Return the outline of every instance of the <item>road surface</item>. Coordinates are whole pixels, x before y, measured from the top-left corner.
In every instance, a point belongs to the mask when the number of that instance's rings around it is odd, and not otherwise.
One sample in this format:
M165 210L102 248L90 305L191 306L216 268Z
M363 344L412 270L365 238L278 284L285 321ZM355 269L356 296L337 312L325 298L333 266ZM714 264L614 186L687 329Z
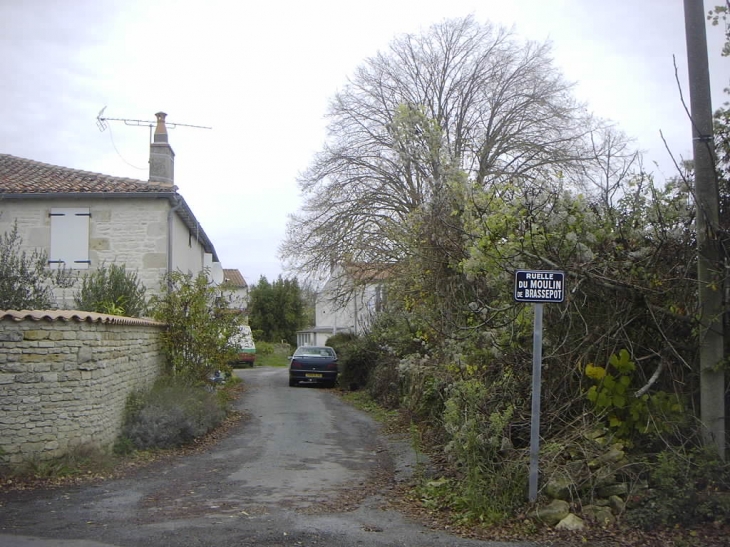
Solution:
M309 387L289 388L286 368L255 368L237 371L249 387L236 405L248 417L233 428L230 435L207 451L153 464L121 479L90 485L54 489L0 493L0 547L90 547L311 546L324 547L383 546L463 547L509 545L504 543L464 540L428 529L389 509L379 488L385 488L412 464L406 442L385 438L367 415L343 403L331 390Z

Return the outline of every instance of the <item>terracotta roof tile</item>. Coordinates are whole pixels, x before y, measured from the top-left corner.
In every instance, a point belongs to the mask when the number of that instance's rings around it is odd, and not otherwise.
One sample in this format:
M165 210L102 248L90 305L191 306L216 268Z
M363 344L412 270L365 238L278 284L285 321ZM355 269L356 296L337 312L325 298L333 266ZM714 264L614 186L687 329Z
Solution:
M119 177L53 165L0 153L0 197L24 199L34 195L74 193L91 194L115 194L121 197L125 194L149 194L152 199L158 194L166 194L168 198L178 200L183 206L176 212L193 234L197 235L206 251L212 254L215 262L219 261L215 248L183 198L177 192L177 187L162 183L149 182L128 178Z
M168 185L108 175L53 165L5 154L0 154L0 194L74 193L112 193L145 192L171 192L175 189Z
M82 311L72 310L0 310L0 321L4 320L23 321L21 320L46 321L83 322L100 323L124 325L147 326L161 326L165 324L150 319L134 318Z

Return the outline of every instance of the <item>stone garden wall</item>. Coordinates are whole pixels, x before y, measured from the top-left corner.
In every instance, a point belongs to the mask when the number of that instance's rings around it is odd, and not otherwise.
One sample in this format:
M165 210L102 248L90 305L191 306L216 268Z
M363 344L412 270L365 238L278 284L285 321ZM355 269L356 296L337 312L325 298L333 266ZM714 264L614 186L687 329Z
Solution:
M164 325L153 321L85 312L55 311L0 311L0 463L17 464L26 461L51 459L65 454L76 446L87 445L106 447L111 445L121 431L124 408L128 394L135 390L150 387L161 371L163 360L158 337Z

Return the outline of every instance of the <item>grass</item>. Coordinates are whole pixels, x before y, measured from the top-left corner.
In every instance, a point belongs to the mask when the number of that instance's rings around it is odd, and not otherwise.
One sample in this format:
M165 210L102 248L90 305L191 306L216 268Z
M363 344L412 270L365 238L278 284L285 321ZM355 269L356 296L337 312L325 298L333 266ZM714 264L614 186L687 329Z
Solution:
M377 404L365 390L361 391L343 392L342 398L353 406L368 413L377 421L383 424L392 425L399 422L399 412L396 410L387 410Z

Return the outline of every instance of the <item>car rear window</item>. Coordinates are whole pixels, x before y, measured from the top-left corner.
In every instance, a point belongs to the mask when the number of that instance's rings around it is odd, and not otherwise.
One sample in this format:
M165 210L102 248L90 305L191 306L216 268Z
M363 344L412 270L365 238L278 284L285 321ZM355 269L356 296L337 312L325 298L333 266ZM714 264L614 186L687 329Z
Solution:
M335 355L334 351L330 348L324 347L309 347L307 348L299 348L295 353L296 356L315 356L330 357L334 357Z

